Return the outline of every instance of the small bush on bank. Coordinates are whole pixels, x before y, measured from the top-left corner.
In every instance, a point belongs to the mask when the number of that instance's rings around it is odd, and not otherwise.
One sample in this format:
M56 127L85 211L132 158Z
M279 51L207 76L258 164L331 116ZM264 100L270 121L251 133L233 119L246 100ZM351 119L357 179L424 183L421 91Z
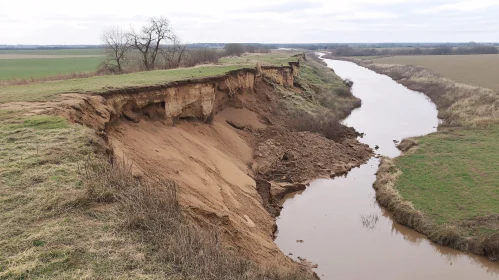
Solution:
M289 121L289 126L297 131L307 131L320 134L329 139L334 141L338 141L345 135L346 131L346 127L340 123L338 119L334 115L330 113L323 113L318 115L314 115L306 113L303 113L298 116L294 118Z

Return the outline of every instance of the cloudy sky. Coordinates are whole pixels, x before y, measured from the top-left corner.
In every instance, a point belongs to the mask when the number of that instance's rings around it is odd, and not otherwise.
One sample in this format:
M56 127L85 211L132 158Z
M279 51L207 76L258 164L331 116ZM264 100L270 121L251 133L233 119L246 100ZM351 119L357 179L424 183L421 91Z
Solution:
M116 26L126 29L131 26L138 27L151 16L166 16L170 21L175 31L180 35L184 42L192 43L201 42L253 42L274 43L327 42L464 42L472 41L483 42L499 42L499 0L308 0L252 0L248 1L196 0L148 0L144 1L102 0L69 1L65 0L0 0L0 44L98 44L101 32L106 28Z

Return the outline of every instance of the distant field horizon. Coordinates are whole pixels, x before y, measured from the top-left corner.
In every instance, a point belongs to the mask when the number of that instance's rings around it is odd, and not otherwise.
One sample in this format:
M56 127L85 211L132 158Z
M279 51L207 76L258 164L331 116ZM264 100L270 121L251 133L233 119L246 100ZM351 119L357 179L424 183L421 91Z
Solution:
M377 58L373 60L374 63L383 64L391 64L414 65L421 66L430 70L437 74L451 79L461 83L488 88L499 91L499 79L496 78L499 71L499 54L484 54L482 55L441 55L407 56L396 56Z

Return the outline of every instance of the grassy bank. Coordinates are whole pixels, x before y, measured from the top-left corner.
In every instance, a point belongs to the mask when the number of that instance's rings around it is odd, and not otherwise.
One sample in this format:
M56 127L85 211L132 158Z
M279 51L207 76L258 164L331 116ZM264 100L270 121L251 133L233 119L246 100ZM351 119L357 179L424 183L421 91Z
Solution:
M350 89L339 76L336 75L331 69L317 61L311 56L307 56L307 60L300 63L300 75L295 78L295 84L301 89L301 93L297 94L293 91L281 89L282 97L279 106L279 112L296 120L301 120L303 116L310 115L319 115L323 117L326 115L337 120L345 117L354 109L361 105L361 100L352 95Z
M497 139L499 135L499 94L489 89L457 83L447 78L437 75L425 68L414 66L373 64L369 62L358 61L356 62L379 73L385 74L411 89L423 92L436 104L443 122L438 132L426 136L414 138L418 144L403 155L395 159L382 159L375 186L378 201L392 211L396 220L421 232L437 243L488 257L494 260L499 260L499 183L499 171L497 167L498 153Z

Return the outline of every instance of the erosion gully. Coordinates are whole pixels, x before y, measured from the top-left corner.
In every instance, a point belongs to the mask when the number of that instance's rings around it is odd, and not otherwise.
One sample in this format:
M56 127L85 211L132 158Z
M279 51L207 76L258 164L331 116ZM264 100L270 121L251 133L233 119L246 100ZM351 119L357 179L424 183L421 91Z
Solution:
M291 195L285 200L281 214L277 221L278 230L275 242L285 254L296 260L303 259L319 266L313 270L323 279L499 279L499 264L482 257L468 254L432 243L422 235L393 221L389 212L378 205L375 199L375 193L372 187L379 162L378 158L372 158L369 162L351 171L344 177L316 180L303 192ZM423 94L407 89L387 76L379 74L350 62L331 60L324 60L340 77L351 79L354 83L353 94L362 99L362 106L351 114L343 123L366 135L359 140L373 147L379 146L378 153L384 156L395 157L400 154L394 142L407 137L423 135L436 131L438 123L436 106Z

